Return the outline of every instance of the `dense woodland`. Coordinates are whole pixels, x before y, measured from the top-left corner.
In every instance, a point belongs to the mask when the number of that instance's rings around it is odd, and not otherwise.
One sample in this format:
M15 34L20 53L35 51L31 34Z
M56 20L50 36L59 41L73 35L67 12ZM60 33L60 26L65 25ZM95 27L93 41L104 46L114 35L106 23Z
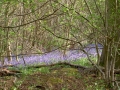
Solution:
M120 25L119 27L120 19L120 0L1 0L0 3L0 55L1 65L4 65L4 59L6 56L10 62L12 58L12 56L15 56L17 60L19 55L25 56L30 55L43 54L54 51L54 50L58 50L63 53L64 56L68 50L79 50L87 54L88 61L95 67L97 72L101 74L101 75L105 81L108 88L111 84L114 88L115 87L119 88L118 82L117 82L115 74L117 70L119 73L120 65ZM103 47L102 53L101 55L97 54L97 63L92 62L91 58L90 57L84 49L87 44L93 44L97 45L95 47L98 53L98 48L97 44L101 44Z

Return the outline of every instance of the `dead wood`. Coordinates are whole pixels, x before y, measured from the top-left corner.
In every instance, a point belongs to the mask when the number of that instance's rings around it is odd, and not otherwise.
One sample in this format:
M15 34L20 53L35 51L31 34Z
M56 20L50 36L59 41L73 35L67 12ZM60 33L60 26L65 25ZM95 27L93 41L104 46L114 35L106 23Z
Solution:
M57 66L58 65L69 66L73 68L76 68L87 69L86 67L80 65L76 65L65 62L60 62L58 63L46 65L42 65L32 66L28 66L28 68L35 68L48 67Z
M16 73L22 73L20 71L14 70L9 70L6 68L1 68L0 71L0 77L6 76L10 76L18 74Z
M60 62L58 63L46 65L41 65L31 66L27 66L27 68L35 68L48 67L61 66L62 67L66 66L70 66L70 67L78 69L80 73L85 74L95 74L99 71L94 67L87 67L79 65L77 65L65 62ZM22 73L20 71L14 70L10 70L5 67L8 67L8 66L4 66L4 67L0 68L0 76L8 76L15 75L17 73ZM115 73L114 71L115 74L120 74L120 69L115 69ZM105 72L105 69L102 67L98 67L104 72ZM13 67L13 65L10 65L9 67Z
M81 73L90 73L94 74L92 73L96 74L98 72L97 68L93 67L87 67L79 65L72 64L65 62L60 62L58 63L46 65L42 65L32 66L27 67L30 68L35 68L48 67L52 67L57 65L60 66L61 65L66 66L70 66L70 67L78 69ZM120 74L120 69L115 69L115 73L114 71L115 74ZM98 67L104 72L105 72L105 69L102 67Z

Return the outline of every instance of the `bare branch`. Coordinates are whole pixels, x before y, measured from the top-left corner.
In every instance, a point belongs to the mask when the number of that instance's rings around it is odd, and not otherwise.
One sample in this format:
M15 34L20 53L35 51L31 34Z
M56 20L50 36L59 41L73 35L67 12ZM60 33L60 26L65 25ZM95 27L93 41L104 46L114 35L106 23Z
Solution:
M43 20L53 15L54 15L54 12L55 14L58 10L57 8L55 11L48 15L44 15L40 18L29 22L27 23L22 24L17 26L0 26L2 28L16 28L28 25L29 24L33 23L40 20Z

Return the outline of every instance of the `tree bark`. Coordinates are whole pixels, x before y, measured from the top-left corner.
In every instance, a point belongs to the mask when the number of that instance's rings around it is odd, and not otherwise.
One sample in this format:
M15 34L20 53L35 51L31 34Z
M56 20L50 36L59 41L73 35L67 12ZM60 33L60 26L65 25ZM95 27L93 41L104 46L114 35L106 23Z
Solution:
M104 47L102 52L101 57L100 65L105 67L105 78L107 87L110 87L112 83L113 87L114 87L114 82L112 82L116 80L115 79L114 70L119 68L120 70L120 49L119 51L120 45L120 29L119 25L120 21L118 20L120 20L119 11L120 7L119 9L119 0L106 0L105 3L105 31L104 31L106 35L104 43Z
M105 66L106 62L105 64L106 60L106 56L108 57L109 63L109 65L111 61L115 58L116 58L115 63L115 68L120 68L120 49L119 51L120 45L120 29L119 25L120 21L119 22L120 18L118 10L120 9L119 7L118 9L119 1L117 0L117 3L116 0L106 0L107 2L107 11L108 9L107 16L108 19L107 20L108 26L107 24L107 29L105 29L106 31L105 30L106 36L104 44L104 47L100 58L101 62L100 60L100 65ZM116 52L116 56L115 54ZM108 47L109 46L111 47Z

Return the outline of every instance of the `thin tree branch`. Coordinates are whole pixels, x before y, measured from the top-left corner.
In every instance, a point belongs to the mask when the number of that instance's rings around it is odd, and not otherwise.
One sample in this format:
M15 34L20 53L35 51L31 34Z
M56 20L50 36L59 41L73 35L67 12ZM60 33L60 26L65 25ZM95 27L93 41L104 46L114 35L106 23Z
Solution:
M33 11L35 12L45 6L49 1L50 0L46 1L45 3L35 10ZM19 14L13 14L16 16L23 16L28 15L34 12L29 12L27 13L21 14L17 15Z
M53 15L54 15L54 12L55 14L58 10L57 8L55 11L48 15L43 15L41 18L31 21L30 22L19 25L15 26L0 26L2 28L16 28L28 25L29 24L33 23L40 20L43 20Z
M97 11L99 12L100 16L103 21L103 22L105 28L105 21L103 17L101 11L100 13L100 9L99 9L97 4L96 1L97 0L94 0L94 2L96 6Z

